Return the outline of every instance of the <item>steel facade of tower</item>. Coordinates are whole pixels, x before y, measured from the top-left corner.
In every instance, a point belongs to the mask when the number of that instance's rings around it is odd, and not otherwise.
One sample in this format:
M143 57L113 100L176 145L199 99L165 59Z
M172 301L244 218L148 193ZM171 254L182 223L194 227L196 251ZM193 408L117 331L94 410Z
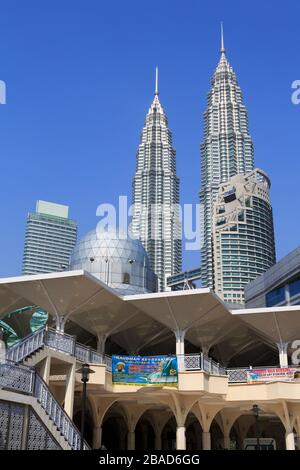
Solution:
M132 232L136 238L140 239L148 254L151 267L158 277L158 291L167 290L166 283L166 277L181 271L182 255L181 224L179 202L179 179L176 174L176 152L172 145L172 135L168 125L168 120L158 96L157 73L156 71L156 85L154 99L147 114L144 127L141 134L141 140L138 148L136 160L136 171L133 181L132 201L134 205L132 221Z
M68 206L41 201L37 201L36 212L28 213L27 220L23 261L22 274L26 275L31 274L45 273L62 271L69 268L71 254L77 240L77 222L68 218Z
M236 75L226 57L222 31L221 56L211 81L211 88L208 94L207 108L204 114L204 138L201 148L201 177L202 181L200 195L200 201L202 205L202 228L203 246L201 250L201 272L203 285L217 290L215 280L214 254L214 207L221 184L227 182L236 175L246 175L252 172L254 168L254 153L253 144L248 127L248 115L243 100L242 93L237 81ZM274 243L270 252L274 253ZM258 269L257 276L261 273ZM273 232L273 221L271 225Z

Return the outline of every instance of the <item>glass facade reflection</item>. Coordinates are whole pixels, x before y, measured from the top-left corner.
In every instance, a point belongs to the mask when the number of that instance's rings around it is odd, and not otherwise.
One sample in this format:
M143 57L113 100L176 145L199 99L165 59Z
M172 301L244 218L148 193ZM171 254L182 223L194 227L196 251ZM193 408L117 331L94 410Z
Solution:
M277 288L266 294L266 303L267 307L271 307L277 305L299 304L300 298L300 279L297 279L282 286Z

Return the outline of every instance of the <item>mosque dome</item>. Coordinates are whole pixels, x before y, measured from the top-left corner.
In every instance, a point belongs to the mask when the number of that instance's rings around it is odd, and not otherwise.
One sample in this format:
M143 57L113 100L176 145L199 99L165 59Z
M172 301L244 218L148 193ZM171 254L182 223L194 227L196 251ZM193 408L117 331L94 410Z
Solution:
M72 270L83 269L89 272L106 284L115 289L120 294L135 294L156 291L157 278L150 267L148 256L141 242L130 238L125 232L118 229L110 229L106 231L96 227L78 241L72 253L70 267Z

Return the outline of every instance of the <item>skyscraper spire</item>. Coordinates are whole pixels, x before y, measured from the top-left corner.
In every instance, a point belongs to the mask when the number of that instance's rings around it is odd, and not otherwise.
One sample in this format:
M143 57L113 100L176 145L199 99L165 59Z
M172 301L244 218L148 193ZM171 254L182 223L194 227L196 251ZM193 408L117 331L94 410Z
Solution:
M225 53L226 49L225 51L224 42L224 37L223 22L221 22L221 51L220 49L221 54L224 53Z
M158 69L156 66L155 96L147 114L137 153L136 172L133 181L133 191L132 201L134 205L132 221L132 232L143 244L148 254L151 266L158 278L158 291L168 290L166 282L167 277L175 274L181 271L182 257L181 234L181 224L179 210L179 179L176 173L176 152L172 144L172 134L169 128L166 114L158 98Z
M156 72L155 87L155 95L158 95L159 94L158 89L158 66L156 66Z
M207 108L204 114L204 136L201 148L201 176L202 182L200 194L203 242L201 250L201 276L203 286L211 288L226 301L243 303L244 299L243 289L246 284L259 275L275 262L274 237L273 232L272 211L268 198L269 179L259 170L254 170L254 153L252 140L248 126L248 116L236 75L225 54L223 23L221 23L221 56L211 81L211 88L208 94ZM267 240L262 248L258 234L261 230L266 233ZM252 239L252 220L255 224L255 235ZM256 210L259 217L254 215ZM266 260L263 266L262 259Z
M207 108L204 114L204 138L201 147L201 178L202 182L200 194L200 200L203 205L203 213L202 228L204 235L204 240L202 248L202 282L205 287L214 288L214 274L212 240L213 220L213 205L217 197L220 184L226 183L236 174L246 174L254 170L254 153L252 140L249 131L247 110L243 102L242 93L239 87L236 76L225 55L223 26L221 22L221 57L212 78L210 90L208 94Z

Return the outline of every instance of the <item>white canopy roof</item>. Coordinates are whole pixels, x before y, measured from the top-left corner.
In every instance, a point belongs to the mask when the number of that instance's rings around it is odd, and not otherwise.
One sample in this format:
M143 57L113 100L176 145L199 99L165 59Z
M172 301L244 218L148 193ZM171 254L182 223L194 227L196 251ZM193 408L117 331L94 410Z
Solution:
M221 300L208 289L200 289L146 294L121 297L94 276L81 270L58 273L15 277L0 279L0 319L13 310L30 305L37 305L47 311L54 321L62 317L66 320L70 320L96 336L111 336L114 341L129 352L136 352L150 344L155 345L173 339L175 345L173 332L185 330L187 339L197 347L208 350L212 347L222 344L222 354L224 361L229 359L241 351L254 348L259 341L276 348L276 342L287 342L300 338L300 306L288 307L277 307L258 309L229 311ZM19 319L11 319L20 329L25 328L25 322Z

